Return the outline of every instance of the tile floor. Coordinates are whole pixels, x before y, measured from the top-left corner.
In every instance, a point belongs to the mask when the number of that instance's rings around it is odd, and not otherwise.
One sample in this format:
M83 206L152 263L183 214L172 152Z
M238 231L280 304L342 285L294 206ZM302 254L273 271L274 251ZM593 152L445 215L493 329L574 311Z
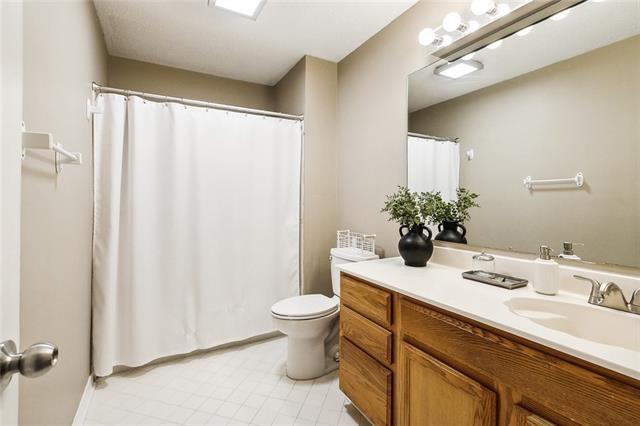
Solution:
M337 371L315 380L305 381L294 381L285 376L286 338L280 337L260 342L201 354L179 360L133 370L99 380L87 414L85 425L183 424L188 425L369 425L366 421L338 388L338 378Z

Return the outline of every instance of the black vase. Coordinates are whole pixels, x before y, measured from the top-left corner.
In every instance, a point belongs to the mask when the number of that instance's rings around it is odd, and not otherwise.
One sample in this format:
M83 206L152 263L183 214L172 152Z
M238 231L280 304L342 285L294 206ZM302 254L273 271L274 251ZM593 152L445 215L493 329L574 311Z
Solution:
M466 232L466 228L461 224L457 222L453 221L444 221L438 225L438 229L439 233L436 235L435 240L452 242L456 243L467 244L467 239L465 238ZM463 230L461 233L459 229Z
M399 252L404 260L405 265L415 267L424 267L433 254L433 244L431 240L432 234L430 229L424 226L424 223L410 227L407 225L402 225L399 230L401 238L398 245ZM428 235L423 234L426 229ZM403 234L404 229L408 231Z

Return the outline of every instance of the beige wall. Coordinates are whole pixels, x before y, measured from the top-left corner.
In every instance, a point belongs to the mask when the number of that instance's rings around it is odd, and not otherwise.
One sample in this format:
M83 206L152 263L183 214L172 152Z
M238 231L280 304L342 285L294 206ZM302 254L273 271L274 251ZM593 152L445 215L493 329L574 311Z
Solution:
M561 252L562 241L583 242L585 247L576 247L576 253L588 260L640 267L640 95L640 36L625 40L411 114L409 128L414 132L461 137L461 153L473 147L475 155L474 161L461 160L460 184L480 194L479 201L482 207L473 211L468 227L468 241L475 245L536 253L540 244L547 244ZM586 185L582 190L568 189L526 191L521 182L527 174L536 178L569 177L579 171L586 175Z
M333 296L331 284L329 252L335 245L337 222L337 167L336 148L337 68L337 64L312 57L307 56L306 71L305 106L304 177L304 258L303 262L304 272L304 292L309 293L322 293L328 296Z
M306 66L308 58L304 57L273 87L274 92L275 110L281 112L288 114L299 115L304 114L305 102Z
M275 104L272 87L268 86L220 77L189 71L143 62L110 56L108 62L108 85L112 87L198 100L265 110L274 110Z
M92 81L106 82L106 50L92 3L85 1L69 2L26 2L24 8L24 119L29 130L51 132L56 140L72 151L80 151L83 155L83 164L79 166L66 166L61 175L55 175L51 152L30 153L23 164L22 209L21 327L22 347L38 341L52 341L60 347L59 364L46 375L37 379L20 379L20 423L25 425L36 424L70 424L90 373L91 271L92 233L92 132L90 122L86 120L85 106Z
M457 5L446 2L420 2L414 6L340 62L338 66L338 115L337 138L338 168L338 228L377 234L377 244L385 250L387 256L397 255L398 225L386 221L386 216L380 213L386 194L394 192L397 185L406 184L407 81L408 74L428 64L427 49L417 43L417 36L420 30L426 26L437 27L446 13L458 6L461 11L465 6L464 2Z
M305 114L304 162L303 229L303 245L302 249L303 281L302 289L304 293L321 293L332 296L329 256L330 247L335 246L335 238L337 210L336 194L337 190L336 161L336 136L337 80L337 64L312 57L306 56L292 68L275 87L276 108L280 111L292 114Z

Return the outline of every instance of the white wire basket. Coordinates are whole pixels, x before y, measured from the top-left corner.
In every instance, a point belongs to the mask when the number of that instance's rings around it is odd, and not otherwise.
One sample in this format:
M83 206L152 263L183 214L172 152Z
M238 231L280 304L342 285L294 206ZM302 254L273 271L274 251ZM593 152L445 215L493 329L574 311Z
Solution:
M337 230L337 248L354 248L375 254L375 234L365 234L349 231L351 230Z

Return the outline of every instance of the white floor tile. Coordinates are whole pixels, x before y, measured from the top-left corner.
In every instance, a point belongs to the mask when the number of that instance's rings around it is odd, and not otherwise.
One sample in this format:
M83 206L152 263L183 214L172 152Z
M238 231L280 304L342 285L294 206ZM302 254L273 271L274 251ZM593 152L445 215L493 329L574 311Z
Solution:
M197 395L190 395L190 397L183 403L181 405L186 408L190 408L196 410L200 408L200 407L208 398Z
M339 389L337 371L315 380L297 381L286 377L286 338L277 338L252 344L200 354L191 357L136 369L99 380L84 424L91 425L223 425L313 425L317 424L344 425L369 425Z
M302 407L298 415L298 418L306 420L316 421L319 415L321 410L320 406L310 405L302 405Z
M235 414L241 406L239 404L227 401L228 402L225 402L220 406L216 412L216 414L220 416L229 418L233 418Z
M167 418L168 421L173 422L180 424L184 423L188 419L195 413L195 410L182 407L175 407L173 411L169 415Z
M262 408L263 405L267 398L266 396L252 394L248 396L249 397L245 400L244 404L250 407L257 408L257 409Z
M224 402L224 401L212 398L208 398L197 410L202 411L207 412L213 414L217 412L217 411Z
M251 422L257 413L259 409L251 407L245 405L245 406L240 407L236 413L235 412L234 418L235 420L247 422Z
M189 426L204 425L208 424L208 423L212 416L211 414L202 412L201 411L197 411L191 416L190 416L184 424Z

